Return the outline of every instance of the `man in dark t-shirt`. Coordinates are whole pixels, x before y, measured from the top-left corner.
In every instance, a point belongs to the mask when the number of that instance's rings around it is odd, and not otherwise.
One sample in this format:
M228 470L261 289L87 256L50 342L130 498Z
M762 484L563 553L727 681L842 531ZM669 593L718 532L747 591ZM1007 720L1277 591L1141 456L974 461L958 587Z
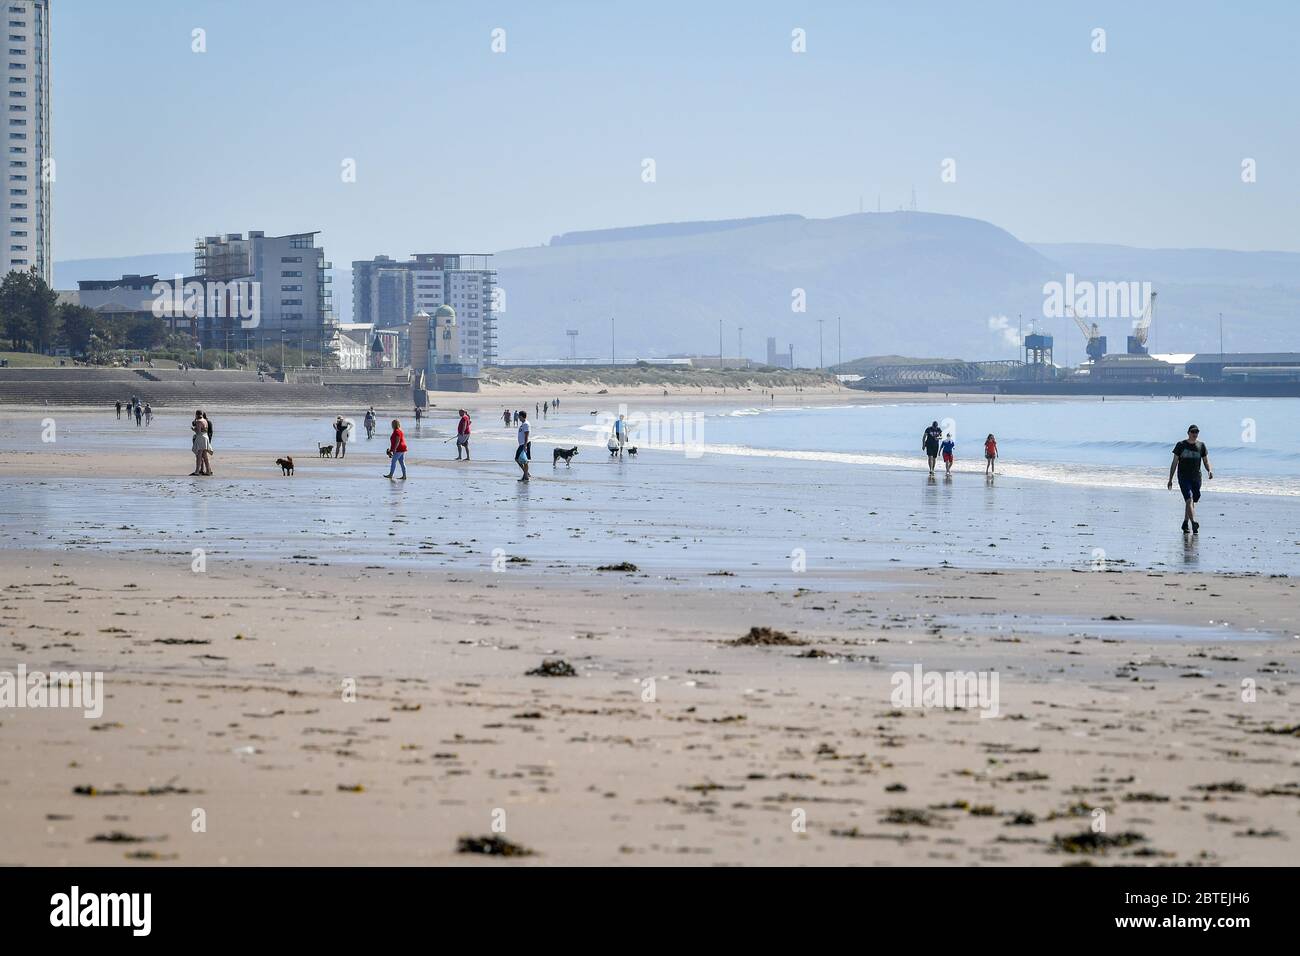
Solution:
M923 448L927 455L930 476L934 474L940 443L943 436L943 430L935 420L923 433Z
M1195 519L1195 505L1201 498L1201 470L1203 465L1207 477L1214 479L1206 445L1199 440L1199 428L1192 424L1188 430L1188 437L1174 446L1167 488L1172 489L1176 472L1180 491L1185 499L1185 512L1182 528L1184 534L1188 532L1199 533L1199 524Z

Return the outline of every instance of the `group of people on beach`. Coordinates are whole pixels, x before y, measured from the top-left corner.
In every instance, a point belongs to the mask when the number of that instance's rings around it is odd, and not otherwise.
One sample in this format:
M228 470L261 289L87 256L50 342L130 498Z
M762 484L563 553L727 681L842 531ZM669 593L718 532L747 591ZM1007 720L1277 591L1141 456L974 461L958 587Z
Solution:
M946 475L950 475L955 459L955 449L956 443L951 432L945 433L936 420L923 431L922 446L927 455L929 475L934 477L937 459L942 456ZM986 467L985 473L988 478L995 474L995 465L998 454L997 441L994 434L989 433L984 443Z
M389 447L385 450L390 462L388 472L383 476L389 479L406 480L407 476L405 457L408 448L400 420L392 419L390 425ZM469 440L472 428L472 423L467 411L463 408L458 410L457 432L455 437L457 449L457 460L470 461ZM350 432L351 425L340 416L335 420L336 438L336 450L335 457L345 457L345 453L341 456L337 450L337 442L341 442L346 446L347 436ZM376 427L376 414L372 405L365 414L364 421L368 439L373 437ZM400 476L395 475L399 467L401 472Z
M1200 428L1193 423L1188 429L1186 439L1177 442L1173 450L1166 488L1172 490L1175 478L1184 501L1184 513L1181 529L1184 533L1198 534L1201 526L1196 519L1195 508L1201 497L1202 469L1209 480L1214 478L1206 444L1199 440ZM922 432L922 446L928 458L929 476L934 477L937 457L942 456L946 476L951 474L955 456L955 442L951 432L945 433L936 420ZM998 454L998 445L994 434L989 433L984 444L987 477L993 477Z
M125 407L127 415L128 424L133 418L138 428L151 424L153 416L152 406L147 402L142 404L138 398L133 395ZM124 407L122 401L116 401L116 408L117 418L121 420Z

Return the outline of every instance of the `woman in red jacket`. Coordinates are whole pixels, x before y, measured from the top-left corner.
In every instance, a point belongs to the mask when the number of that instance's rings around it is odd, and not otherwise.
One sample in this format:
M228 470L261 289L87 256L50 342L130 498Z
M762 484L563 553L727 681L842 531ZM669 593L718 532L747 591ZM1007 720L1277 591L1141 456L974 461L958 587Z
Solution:
M396 467L401 464L401 481L407 478L404 457L407 450L404 434L401 429L399 420L392 420L391 424L392 428L388 453L390 460L390 468L386 478L393 479Z

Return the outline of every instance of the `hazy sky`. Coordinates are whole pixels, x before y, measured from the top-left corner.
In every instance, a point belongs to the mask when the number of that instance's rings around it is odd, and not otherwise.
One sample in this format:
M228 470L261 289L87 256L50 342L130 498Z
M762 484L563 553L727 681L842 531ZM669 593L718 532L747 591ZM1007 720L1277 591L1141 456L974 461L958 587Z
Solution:
M55 255L58 260L188 250L197 235L260 228L272 233L318 229L333 261L434 250L487 251L538 244L564 231L668 221L795 213L822 217L904 203L915 185L920 209L985 218L1027 241L1079 241L1300 251L1299 2L922 2L869 3L673 2L440 2L413 0L54 0L52 34ZM791 52L793 29L806 30L807 53ZM1242 183L1244 158L1256 160L1258 182ZM955 159L957 182L941 183L941 163ZM655 159L657 182L641 181L645 158ZM206 53L192 52L195 28L206 30ZM1092 31L1105 29L1106 53L1094 53ZM490 49L495 28L505 30L505 53ZM356 162L356 182L341 181L346 159Z

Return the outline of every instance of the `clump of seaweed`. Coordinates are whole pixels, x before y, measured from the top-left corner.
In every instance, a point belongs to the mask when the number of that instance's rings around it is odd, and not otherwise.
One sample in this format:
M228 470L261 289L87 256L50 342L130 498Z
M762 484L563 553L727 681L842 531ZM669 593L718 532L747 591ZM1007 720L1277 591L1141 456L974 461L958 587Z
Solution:
M762 627L751 627L747 634L727 643L733 646L801 646L808 645L808 641L793 637L781 631L766 626Z
M1123 848L1148 841L1146 837L1133 831L1127 831L1113 835L1090 831L1085 831L1080 833L1068 835L1056 835L1053 839L1053 846L1058 850L1073 854L1093 854L1104 853L1111 849Z
M577 671L567 661L557 658L551 659L544 659L539 667L526 671L526 676L557 677L577 677Z
M494 856L523 857L535 855L532 850L508 840L500 835L495 834L487 837L471 837L463 836L458 839L457 853L473 853Z

